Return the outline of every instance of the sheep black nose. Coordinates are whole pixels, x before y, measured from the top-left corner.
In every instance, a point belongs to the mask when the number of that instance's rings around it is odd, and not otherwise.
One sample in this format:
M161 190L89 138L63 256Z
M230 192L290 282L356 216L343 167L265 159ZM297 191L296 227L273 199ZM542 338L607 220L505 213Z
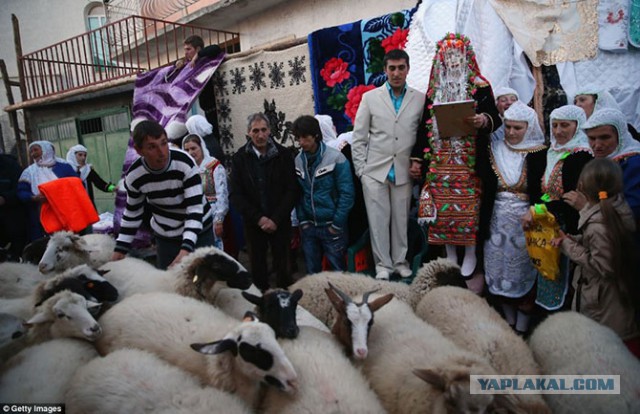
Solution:
M93 325L90 329L90 331L96 333L94 332L99 332L101 329L99 324L97 324Z
M299 327L295 326L296 327L290 327L285 329L283 333L283 337L287 338L292 339L297 337L299 333Z

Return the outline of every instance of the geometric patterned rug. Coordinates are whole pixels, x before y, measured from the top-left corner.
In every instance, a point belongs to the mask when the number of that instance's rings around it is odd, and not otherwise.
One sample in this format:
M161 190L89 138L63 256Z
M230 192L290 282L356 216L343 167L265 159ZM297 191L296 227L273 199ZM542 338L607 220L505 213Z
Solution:
M314 115L313 96L309 66L308 45L304 43L284 50L276 51L260 51L247 56L236 58L231 57L220 65L213 77L213 82L219 125L220 141L225 153L233 153L247 142L247 117L252 113L263 112L271 119L271 134L276 141L286 146L294 146L293 139L290 129L291 123L300 115Z

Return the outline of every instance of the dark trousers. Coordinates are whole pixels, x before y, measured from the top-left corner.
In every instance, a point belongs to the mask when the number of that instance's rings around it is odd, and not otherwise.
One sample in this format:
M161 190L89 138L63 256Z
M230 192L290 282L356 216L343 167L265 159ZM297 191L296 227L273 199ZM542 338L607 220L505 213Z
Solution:
M182 243L182 238L176 239L163 238L156 236L155 239L157 252L156 259L156 267L160 269L167 269L176 257L181 249ZM197 248L201 247L214 246L215 239L212 227L210 226L199 234L195 247Z
M263 291L267 290L270 286L269 280L270 276L268 259L268 250L271 249L272 264L272 268L276 275L276 279L277 287L285 288L292 283L292 279L290 271L289 255L291 236L291 224L287 222L278 227L276 232L269 234L263 231L256 225L245 225L245 232L250 259L251 270L253 281L257 288Z

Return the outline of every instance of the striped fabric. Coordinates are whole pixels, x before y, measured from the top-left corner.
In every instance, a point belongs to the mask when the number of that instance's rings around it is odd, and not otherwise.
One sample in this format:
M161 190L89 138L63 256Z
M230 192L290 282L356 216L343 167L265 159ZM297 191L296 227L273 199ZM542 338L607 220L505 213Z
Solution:
M145 199L152 212L151 226L156 236L163 238L183 239L181 249L193 251L199 234L205 229L210 228L212 224L212 214L209 204L205 201L200 180L194 163L188 155L180 151L170 150L171 159L166 169L161 171L153 171L147 168L142 158L137 159L131 166L125 180L125 185L128 195L127 202L122 218L120 232L115 250L123 253L127 253L142 222L144 210Z

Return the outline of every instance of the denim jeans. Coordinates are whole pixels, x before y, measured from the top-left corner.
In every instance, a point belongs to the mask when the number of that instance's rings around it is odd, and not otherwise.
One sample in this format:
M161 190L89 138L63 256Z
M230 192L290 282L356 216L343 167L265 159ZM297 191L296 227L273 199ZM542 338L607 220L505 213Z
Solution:
M322 271L322 263L323 255L326 256L332 270L346 270L345 256L348 237L346 229L338 234L332 234L329 230L330 225L323 225L317 226L311 225L301 229L301 239L303 252L308 275Z

